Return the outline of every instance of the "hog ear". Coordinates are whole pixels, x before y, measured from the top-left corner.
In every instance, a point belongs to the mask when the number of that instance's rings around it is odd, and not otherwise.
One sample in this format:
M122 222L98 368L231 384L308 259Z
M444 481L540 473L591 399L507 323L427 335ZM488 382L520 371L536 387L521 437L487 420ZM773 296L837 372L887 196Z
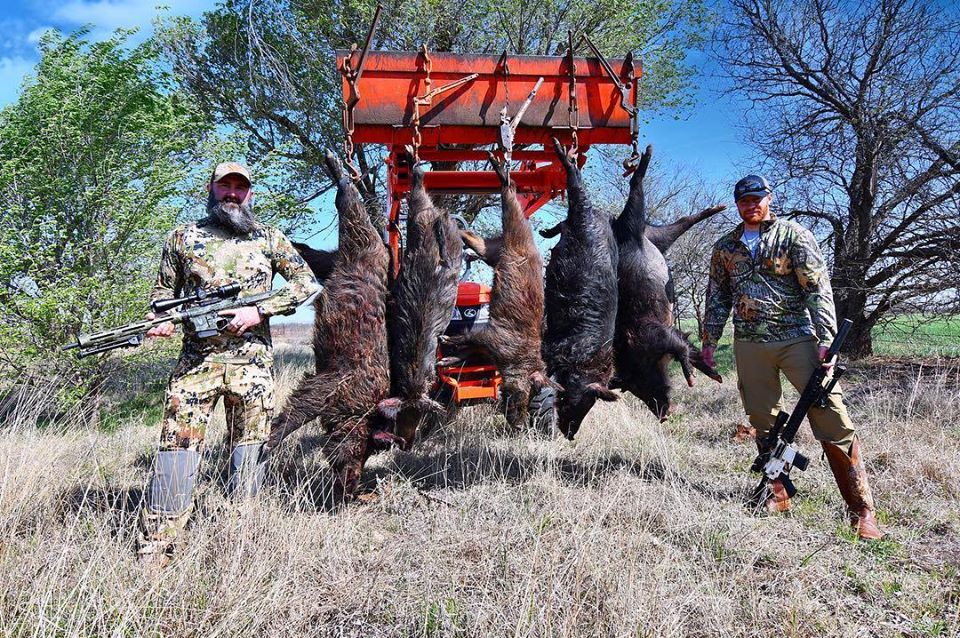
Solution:
M617 401L620 397L607 387L599 383L591 383L586 388L589 395L604 401L611 402Z
M560 384L546 376L541 372L535 372L530 375L530 381L538 390L548 386L552 388L557 392L563 392L564 388Z
M384 417L392 421L395 421L400 410L402 401L397 396L380 401L377 405L377 411Z
M446 410L443 405L434 400L424 396L417 400L417 409L422 413L428 413L440 416L446 415Z

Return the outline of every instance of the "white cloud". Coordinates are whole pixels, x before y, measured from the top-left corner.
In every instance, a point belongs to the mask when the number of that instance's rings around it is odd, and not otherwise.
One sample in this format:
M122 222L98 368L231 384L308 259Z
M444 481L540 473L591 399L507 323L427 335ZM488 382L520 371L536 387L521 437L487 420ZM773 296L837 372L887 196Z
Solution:
M35 65L35 61L22 57L4 57L0 58L0 108L16 100L17 96L19 95L20 87L25 75L33 71Z
M76 26L91 24L97 33L109 33L118 28L129 28L138 27L142 31L150 31L152 19L158 14L157 6L167 7L171 15L185 15L198 16L204 11L214 7L214 0L96 0L92 1L72 0L55 9L52 16L54 21Z
M43 26L37 28L33 30L28 34L26 38L27 42L34 45L38 44L41 38L46 32L51 31L56 31L55 27L47 26Z

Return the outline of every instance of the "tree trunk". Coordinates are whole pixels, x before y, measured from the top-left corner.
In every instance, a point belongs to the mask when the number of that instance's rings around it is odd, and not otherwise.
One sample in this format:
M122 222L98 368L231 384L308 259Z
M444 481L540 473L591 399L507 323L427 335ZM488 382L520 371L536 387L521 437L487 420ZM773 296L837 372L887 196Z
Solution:
M866 314L866 295L858 293L853 295L836 295L836 310L838 322L845 318L851 319L853 324L841 351L852 359L862 358L873 354L872 339L871 333L874 322L868 320Z
M868 321L866 310L868 298L865 283L865 272L858 257L851 258L846 252L839 252L835 257L832 281L837 322L847 319L853 320L853 324L842 349L843 353L854 359L873 354L871 332L874 321Z

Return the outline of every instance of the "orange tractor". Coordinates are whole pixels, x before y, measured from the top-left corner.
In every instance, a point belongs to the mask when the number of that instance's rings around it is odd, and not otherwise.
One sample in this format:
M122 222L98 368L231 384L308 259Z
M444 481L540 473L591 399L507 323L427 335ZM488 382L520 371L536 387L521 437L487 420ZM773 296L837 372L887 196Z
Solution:
M386 208L388 240L397 269L403 249L401 238L402 203L410 188L411 173L405 148L410 147L416 160L458 167L463 162L486 162L488 149L499 150L512 164L511 175L528 218L551 199L565 194L566 174L553 151L550 137L577 148L581 167L593 144L632 144L632 154L623 164L628 172L637 161L637 88L639 72L630 53L625 59L606 60L587 38L583 37L595 57L574 57L572 35L566 56L495 56L430 52L424 47L418 52L368 50L381 12L378 7L364 47L338 52L338 70L341 74L348 168L359 178L359 170L350 163L355 144L380 144L387 148L388 187ZM497 399L500 379L497 369L480 353L471 353L462 366L438 368L438 393L458 405L467 401ZM492 170L430 170L423 179L428 192L443 194L499 194L501 182ZM461 279L455 310L447 334L457 334L485 320L491 289L486 285Z

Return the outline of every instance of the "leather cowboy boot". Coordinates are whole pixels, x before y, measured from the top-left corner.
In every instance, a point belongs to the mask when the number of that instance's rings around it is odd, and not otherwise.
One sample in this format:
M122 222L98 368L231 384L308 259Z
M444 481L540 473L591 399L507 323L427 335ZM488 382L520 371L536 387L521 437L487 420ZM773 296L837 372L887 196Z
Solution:
M792 506L791 500L783 483L778 479L767 483L768 495L763 503L764 508L770 513L782 513L790 510ZM763 466L767 459L768 450L759 436L756 442L758 452L758 456L751 468L751 471L762 472Z
M852 526L856 529L859 538L866 540L878 540L884 537L876 522L874 503L860 451L859 441L855 438L851 446L849 455L839 446L826 442L821 443L841 494L847 505Z

